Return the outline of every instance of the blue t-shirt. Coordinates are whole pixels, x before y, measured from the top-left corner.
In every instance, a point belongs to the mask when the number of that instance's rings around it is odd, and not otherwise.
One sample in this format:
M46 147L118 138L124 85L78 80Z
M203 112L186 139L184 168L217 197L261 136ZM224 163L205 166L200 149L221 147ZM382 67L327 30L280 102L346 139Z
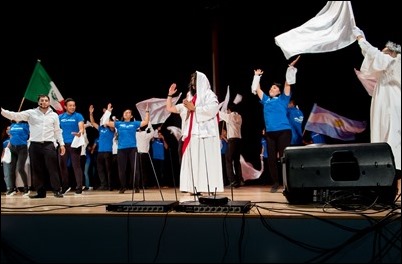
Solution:
M79 125L78 127L79 122L84 121L84 120L83 116L79 113L75 112L72 114L70 114L66 112L63 113L59 115L60 125L62 132L63 139L65 144L71 144L73 140L75 135L72 132L77 133L79 132Z
M6 148L10 141L10 138L8 138L4 140L2 144L4 150Z
M283 93L276 97L271 98L264 93L261 101L260 102L263 106L264 119L265 123L265 128L266 132L278 131L283 130L291 129L287 116L287 112L288 104L290 100L290 95L288 96Z
M302 145L303 141L302 123L304 118L304 116L301 110L296 107L288 107L288 110L287 108L289 122L291 126L292 134L291 145Z
M108 127L103 126L99 126L98 148L98 152L112 152L113 140L114 135L114 131L113 131Z
M221 140L221 154L225 154L227 150L228 146L228 142L226 140L222 139Z
M154 159L163 160L164 160L164 145L162 140L158 138L154 138L154 140L152 142L152 151L153 155L152 155Z
M127 122L123 121L115 121L115 128L117 129L118 133L118 149L134 148L137 147L136 134L137 129L141 126L141 121L131 121Z
M268 155L267 142L265 137L262 137L261 140L261 146L263 149L263 153L262 153L264 158L268 158Z
M321 144L326 143L325 140L325 136L324 136L320 134L315 132L311 132L311 138L313 143L316 144Z
M29 138L29 134L30 132L29 128L29 124L25 122L20 122L18 123L12 123L10 126L10 132L9 130L10 136L10 144L14 146L28 145L27 144L27 142Z

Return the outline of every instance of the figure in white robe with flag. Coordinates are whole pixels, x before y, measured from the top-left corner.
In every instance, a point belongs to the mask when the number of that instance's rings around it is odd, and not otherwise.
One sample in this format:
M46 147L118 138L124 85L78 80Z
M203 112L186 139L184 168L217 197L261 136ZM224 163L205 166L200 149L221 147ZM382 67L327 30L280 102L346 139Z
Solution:
M224 191L223 176L221 162L220 144L218 112L219 112L219 103L216 95L212 90L208 79L204 73L197 71L191 75L190 90L186 99L180 104L172 105L171 100L172 96L176 93L176 85L172 84L169 90L167 101L166 109L173 113L179 113L182 118L182 138L183 142L182 153L182 158L180 174L180 191L195 194L205 192L212 193Z
M362 51L364 58L360 70L360 72L366 76L373 76L377 81L371 94L369 93L372 97L370 115L370 124L371 142L386 142L391 146L395 160L395 164L400 176L401 164L401 46L392 42L388 42L383 50L374 47L365 39L364 34L359 28L355 27L353 32Z

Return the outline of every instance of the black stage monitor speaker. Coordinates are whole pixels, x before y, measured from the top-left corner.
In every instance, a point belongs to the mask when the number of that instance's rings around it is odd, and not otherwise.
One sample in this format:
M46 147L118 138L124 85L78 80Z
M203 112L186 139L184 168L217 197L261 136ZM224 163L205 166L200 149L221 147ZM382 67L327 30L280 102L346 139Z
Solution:
M281 160L282 164L284 191L283 193L287 199L289 203L299 204L314 203L327 203L336 202L369 204L380 203L392 204L396 197L397 191L395 163L391 148L387 143L355 143L353 144L316 144L304 146L292 147L287 147Z

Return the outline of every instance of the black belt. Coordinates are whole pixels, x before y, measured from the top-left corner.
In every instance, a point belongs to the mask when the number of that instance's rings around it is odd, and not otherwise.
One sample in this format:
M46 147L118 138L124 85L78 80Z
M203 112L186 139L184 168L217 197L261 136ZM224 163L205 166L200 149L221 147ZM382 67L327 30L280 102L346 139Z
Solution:
M48 144L52 143L53 145L53 141L32 141L31 144Z

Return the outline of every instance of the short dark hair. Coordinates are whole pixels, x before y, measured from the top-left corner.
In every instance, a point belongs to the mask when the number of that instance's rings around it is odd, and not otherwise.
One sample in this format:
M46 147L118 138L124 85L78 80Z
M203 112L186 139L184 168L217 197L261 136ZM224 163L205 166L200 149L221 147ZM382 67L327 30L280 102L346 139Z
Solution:
M229 103L227 107L227 109L233 112L234 111L236 111L237 105L236 104L232 102L233 103Z
M67 103L70 102L74 102L76 101L72 98L68 98L64 100L64 105L67 106Z
M39 102L41 98L46 97L50 102L50 97L48 95L44 94L39 94L37 98L38 103Z

